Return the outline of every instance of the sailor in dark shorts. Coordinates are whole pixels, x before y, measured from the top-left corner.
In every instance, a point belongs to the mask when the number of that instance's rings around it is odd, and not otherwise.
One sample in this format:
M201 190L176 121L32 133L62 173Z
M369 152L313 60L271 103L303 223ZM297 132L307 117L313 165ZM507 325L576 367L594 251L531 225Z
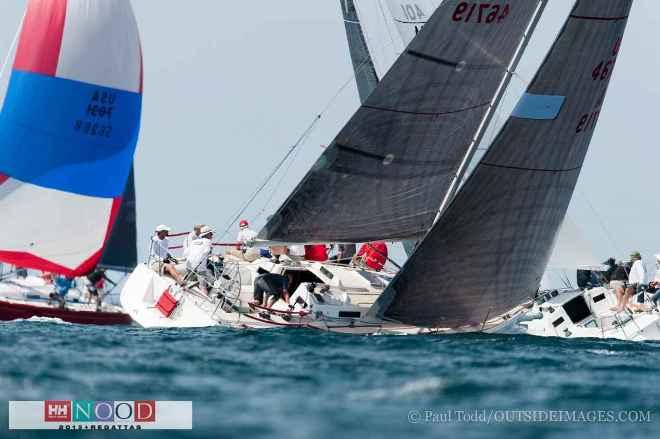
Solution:
M272 273L269 273L258 276L255 280L254 285L254 304L270 308L278 299L282 299L288 304L290 295L288 290L290 282L290 279L286 276Z

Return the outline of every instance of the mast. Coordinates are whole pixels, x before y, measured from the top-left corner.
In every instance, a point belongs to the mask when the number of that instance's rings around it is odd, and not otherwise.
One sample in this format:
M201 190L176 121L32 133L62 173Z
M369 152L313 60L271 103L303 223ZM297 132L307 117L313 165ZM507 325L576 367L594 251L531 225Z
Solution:
M356 7L353 0L340 0L340 4L342 11L350 54L354 71L356 83L361 103L363 103L377 86L379 81L371 55L369 51Z

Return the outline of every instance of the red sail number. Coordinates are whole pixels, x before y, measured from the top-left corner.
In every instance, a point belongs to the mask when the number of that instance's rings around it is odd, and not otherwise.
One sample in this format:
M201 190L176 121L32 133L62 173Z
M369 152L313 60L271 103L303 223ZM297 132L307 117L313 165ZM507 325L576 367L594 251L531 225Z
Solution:
M457 5L451 20L458 22L461 21L465 22L486 23L484 24L500 23L509 15L510 9L510 5L507 3L502 6L494 3L466 2L462 2Z

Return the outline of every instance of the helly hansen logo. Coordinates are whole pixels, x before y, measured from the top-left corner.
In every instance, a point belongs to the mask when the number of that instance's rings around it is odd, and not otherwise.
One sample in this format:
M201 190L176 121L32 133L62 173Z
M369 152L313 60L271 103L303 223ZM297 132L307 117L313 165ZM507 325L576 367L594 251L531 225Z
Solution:
M130 401L101 401L81 400L61 401L44 401L44 422L127 422L131 423L133 422L152 423L156 421L156 403L152 400Z
M57 400L48 400L44 402L44 420L47 422L71 422L71 401Z

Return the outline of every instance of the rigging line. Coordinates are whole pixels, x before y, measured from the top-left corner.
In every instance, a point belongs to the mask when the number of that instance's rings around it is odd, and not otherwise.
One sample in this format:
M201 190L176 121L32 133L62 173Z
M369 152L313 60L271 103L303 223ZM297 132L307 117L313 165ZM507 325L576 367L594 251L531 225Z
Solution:
M232 217L232 220L227 223L227 226L221 237L226 236L234 222L248 209L251 204L275 175L293 153L306 139L313 130L315 126L325 113L330 109L337 99L351 83L355 80L356 74L353 72L347 79L318 114L312 122L294 144L290 148L274 169L257 189L246 203L239 210L237 214ZM366 58L354 71L361 70L366 64L370 62L370 58Z
M309 135L316 124L322 117L332 106L336 100L351 83L356 79L356 75L358 71L362 71L369 62L373 63L372 58L369 56L360 63L357 67L328 102L314 120L303 133L298 140L287 152L283 158L269 175L253 194L249 199L227 225L227 226L221 237L226 236L234 222L248 209L251 204L292 154L304 141ZM382 5L379 0L379 4L385 20L385 17ZM393 47L395 43L390 32L391 44ZM390 31L388 26L388 33Z
M284 170L278 181L275 185L269 197L264 204L260 211L256 214L255 219L261 218L263 214L269 206L278 190L281 186L286 176L287 176L301 149L299 147L289 161L288 165Z
M313 129L322 116L322 114L318 114L294 144L289 149L282 159L278 163L276 166L254 192L248 200L229 221L221 237L225 237L238 218L242 215L275 175L284 164L286 161Z
M579 192L581 197L585 200L588 206L597 220L605 235L613 249L616 254L622 254L620 251L621 249L614 240L613 236L606 227L604 222L602 218L594 207L590 200L586 194L581 188L577 187L578 192Z

